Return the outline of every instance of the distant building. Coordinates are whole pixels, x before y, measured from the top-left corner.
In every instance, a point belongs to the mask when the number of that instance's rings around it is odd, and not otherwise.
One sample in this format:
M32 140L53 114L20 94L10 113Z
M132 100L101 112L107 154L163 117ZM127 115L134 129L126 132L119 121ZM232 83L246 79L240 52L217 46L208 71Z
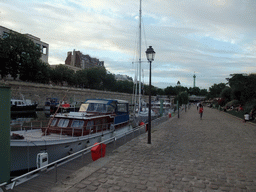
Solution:
M40 38L34 36L30 34L22 34L24 35L29 39L31 39L36 45L40 47L42 53L41 58L42 61L46 63L48 63L49 49L49 45L46 43L41 41ZM11 32L19 33L16 31L14 31L5 27L1 26L0 27L0 37L2 38L4 38Z
M65 61L65 65L66 65L70 68L76 69L74 68L86 69L94 67L104 67L104 61L99 61L99 59L90 57L89 55L85 55L83 54L79 51L75 51L75 48L73 51L73 55L71 51L67 53L67 57Z
M117 74L116 76L115 74L115 79L118 81L128 81L132 82L134 80L132 78L126 75Z

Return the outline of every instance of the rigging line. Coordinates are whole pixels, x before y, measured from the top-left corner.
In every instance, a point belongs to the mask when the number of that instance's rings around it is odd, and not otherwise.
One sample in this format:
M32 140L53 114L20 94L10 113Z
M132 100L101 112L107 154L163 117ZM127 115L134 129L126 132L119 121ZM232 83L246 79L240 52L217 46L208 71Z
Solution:
M146 50L148 46L147 45L146 35L145 28L143 20L143 17L142 19L143 29L145 41L145 48L146 46L145 50Z
M67 90L66 93L62 99L61 103L59 103L59 105L53 116L50 120L48 124L48 128L47 126L46 130L44 134L46 134L47 133L50 126L52 122L58 111L60 107L62 102L63 102L66 97L67 94L69 90Z

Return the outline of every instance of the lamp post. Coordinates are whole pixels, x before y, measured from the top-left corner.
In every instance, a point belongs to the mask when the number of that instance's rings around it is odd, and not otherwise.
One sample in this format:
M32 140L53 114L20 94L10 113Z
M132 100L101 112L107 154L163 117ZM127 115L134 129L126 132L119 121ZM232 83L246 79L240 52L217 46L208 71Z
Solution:
M149 46L149 47L146 51L147 60L148 60L150 64L149 79L149 105L148 120L148 144L151 144L151 64L153 60L154 62L155 53L153 48L151 47L153 46Z

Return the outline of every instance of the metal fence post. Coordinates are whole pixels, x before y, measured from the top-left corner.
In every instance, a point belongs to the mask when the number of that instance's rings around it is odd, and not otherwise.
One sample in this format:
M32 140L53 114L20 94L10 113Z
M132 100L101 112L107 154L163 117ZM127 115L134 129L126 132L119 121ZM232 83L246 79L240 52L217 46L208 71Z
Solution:
M57 183L57 164L56 162L54 166L55 168L55 183Z

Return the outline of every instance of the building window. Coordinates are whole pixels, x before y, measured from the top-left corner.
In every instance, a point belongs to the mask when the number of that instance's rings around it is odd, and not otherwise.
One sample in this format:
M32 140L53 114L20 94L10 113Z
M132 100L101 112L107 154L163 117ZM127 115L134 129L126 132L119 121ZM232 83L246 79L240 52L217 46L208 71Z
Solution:
M9 33L4 31L3 34L2 38L4 39L5 38L9 37Z
M42 46L42 53L46 55L47 53L47 47L46 46Z

